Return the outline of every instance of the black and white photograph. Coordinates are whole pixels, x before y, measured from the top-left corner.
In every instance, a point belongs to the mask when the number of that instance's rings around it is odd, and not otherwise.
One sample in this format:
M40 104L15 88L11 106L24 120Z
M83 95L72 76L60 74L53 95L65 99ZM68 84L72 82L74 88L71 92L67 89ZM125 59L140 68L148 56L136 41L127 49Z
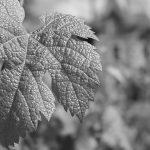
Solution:
M0 150L150 150L150 0L0 0Z

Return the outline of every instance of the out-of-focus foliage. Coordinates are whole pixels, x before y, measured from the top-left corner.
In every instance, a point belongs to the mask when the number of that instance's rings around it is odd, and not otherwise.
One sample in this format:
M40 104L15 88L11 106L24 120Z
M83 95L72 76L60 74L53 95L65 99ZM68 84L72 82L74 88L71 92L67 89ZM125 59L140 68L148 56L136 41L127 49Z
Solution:
M94 44L98 46L101 54L102 52L103 72L99 74L101 75L101 87L95 97L96 102L92 104L92 108L88 112L84 121L81 125L75 118L71 119L70 115L63 111L62 107L58 105L56 113L50 123L42 123L37 133L33 133L19 146L21 150L70 150L146 150L150 150L150 71L150 10L150 0L71 0L49 0L50 6L52 9L78 16L84 17L92 27L100 38L100 42ZM36 13L42 5L39 5L41 0L27 0L37 4L30 5L25 4L26 9L32 8L36 14L32 16L32 20L28 16L26 19L25 25L30 31L33 23L38 24L35 16L39 13ZM32 24L29 24L33 19L34 20ZM94 43L91 39L90 42Z

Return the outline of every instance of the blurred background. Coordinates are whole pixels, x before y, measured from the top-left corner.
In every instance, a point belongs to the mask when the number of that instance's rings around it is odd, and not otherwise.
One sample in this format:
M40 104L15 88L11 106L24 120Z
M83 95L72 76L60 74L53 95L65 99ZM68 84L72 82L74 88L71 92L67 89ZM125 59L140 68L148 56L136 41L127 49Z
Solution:
M150 150L150 0L25 0L23 6L25 8L26 14L24 25L29 32L34 30L41 24L38 18L42 13L46 9L74 15L85 19L87 24L92 27L93 30L99 38L100 42L90 40L88 41L97 47L97 51L101 54L102 58L103 71L98 74L101 82L101 89L95 94L95 102L91 103L90 107L82 124L81 125L77 118L72 118L69 112L65 112L63 108L56 101L57 109L49 123L46 121L40 123L38 130L28 135L25 140L21 140L20 144L9 148L11 150ZM49 75L44 79L51 85Z

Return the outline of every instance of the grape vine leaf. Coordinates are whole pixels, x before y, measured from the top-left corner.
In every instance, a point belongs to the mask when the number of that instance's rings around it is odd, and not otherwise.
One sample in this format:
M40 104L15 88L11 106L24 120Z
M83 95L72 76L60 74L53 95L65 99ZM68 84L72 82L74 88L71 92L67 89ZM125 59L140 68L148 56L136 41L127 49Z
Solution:
M64 107L66 111L69 109L72 115L77 115L81 121L89 105L89 100L94 100L94 92L99 85L99 80L96 74L96 72L102 69L100 61L100 55L95 51L95 47L81 39L93 38L97 40L97 38L87 25L85 25L83 20L74 17L69 15L63 15L59 13L45 13L41 18L43 26L33 33L27 33L22 24L24 17L24 11L17 0L0 0L0 59L4 62L0 74L0 142L6 146L18 141L19 136L25 137L26 131L31 131L36 129L42 114L49 120L55 108L54 100L55 101L53 93L43 81L44 73L49 72L52 78L52 85L54 93L59 101Z

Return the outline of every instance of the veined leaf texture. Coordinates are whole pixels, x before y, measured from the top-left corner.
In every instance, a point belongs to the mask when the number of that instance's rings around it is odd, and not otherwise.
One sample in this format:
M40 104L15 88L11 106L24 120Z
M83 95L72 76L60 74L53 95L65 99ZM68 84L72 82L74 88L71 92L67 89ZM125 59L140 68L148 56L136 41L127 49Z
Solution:
M58 100L64 107L66 111L69 110L72 115L76 115L81 121L83 118L86 110L89 106L89 101L94 99L94 92L99 86L99 81L96 72L102 69L100 61L100 55L95 51L95 47L82 39L92 38L97 40L97 38L87 25L85 25L83 20L70 15L65 15L58 13L46 13L40 18L43 23L43 26L33 33L27 33L22 24L25 15L23 9L17 0L0 0L0 58L3 62L3 66L0 75L0 142L4 145L9 145L17 142L20 136L24 137L27 131L35 130L42 115L49 120L55 109L55 105L54 103L55 99L53 94L55 94ZM52 76L52 91L43 81L43 77L47 71Z

